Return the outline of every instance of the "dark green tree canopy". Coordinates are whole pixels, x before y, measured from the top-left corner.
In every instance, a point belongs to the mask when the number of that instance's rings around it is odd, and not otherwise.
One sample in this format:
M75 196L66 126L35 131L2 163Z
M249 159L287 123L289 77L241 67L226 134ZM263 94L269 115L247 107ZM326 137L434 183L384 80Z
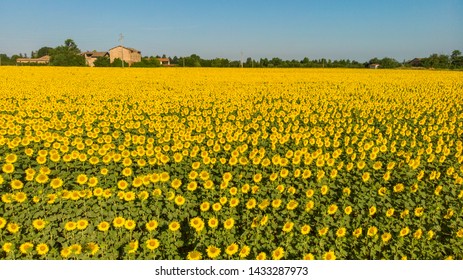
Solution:
M63 46L59 46L52 50L50 54L51 54L50 64L56 66L86 66L85 59L80 53L80 50L75 42L71 39L66 39Z

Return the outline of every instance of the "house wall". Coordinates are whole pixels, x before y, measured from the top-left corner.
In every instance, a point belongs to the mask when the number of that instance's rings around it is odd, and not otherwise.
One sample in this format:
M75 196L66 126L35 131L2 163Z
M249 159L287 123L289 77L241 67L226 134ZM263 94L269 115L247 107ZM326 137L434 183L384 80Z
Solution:
M110 55L110 60L111 64L116 58L122 59L130 65L135 62L140 62L141 60L141 54L137 52L132 52L131 50L121 47L117 47L115 48L114 48L109 51Z
M86 57L86 64L91 67L94 67L94 62L95 62L97 58L90 57Z

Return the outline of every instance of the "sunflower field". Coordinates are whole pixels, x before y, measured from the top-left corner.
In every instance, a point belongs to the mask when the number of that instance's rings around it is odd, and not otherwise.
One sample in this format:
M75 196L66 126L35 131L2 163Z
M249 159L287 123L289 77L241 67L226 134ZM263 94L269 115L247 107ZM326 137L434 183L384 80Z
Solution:
M0 259L260 259L463 259L463 73L451 71L294 69L118 69L31 67L0 67Z

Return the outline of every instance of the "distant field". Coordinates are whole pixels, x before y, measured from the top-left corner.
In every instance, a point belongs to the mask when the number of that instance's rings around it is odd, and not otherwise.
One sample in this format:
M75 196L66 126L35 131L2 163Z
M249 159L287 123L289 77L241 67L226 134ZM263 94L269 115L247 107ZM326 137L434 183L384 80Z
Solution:
M184 68L141 69L32 67L0 67L0 259L432 259L463 259L463 72L413 70L253 69L206 69Z

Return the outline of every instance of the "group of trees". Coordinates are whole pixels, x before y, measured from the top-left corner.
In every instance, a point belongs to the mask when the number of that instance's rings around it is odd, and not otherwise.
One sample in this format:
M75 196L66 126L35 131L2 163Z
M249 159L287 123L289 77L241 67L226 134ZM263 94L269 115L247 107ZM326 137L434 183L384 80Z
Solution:
M177 57L169 58L172 64L182 67L244 67L249 68L253 67L258 68L320 68L324 67L329 68L363 68L368 67L372 64L379 64L381 68L420 67L442 69L463 69L463 57L461 51L455 49L451 55L441 54L432 54L426 58L420 58L414 59L408 62L404 61L401 63L394 59L387 57L380 59L375 57L364 63L349 59L333 60L324 58L311 60L306 57L301 60L286 60L276 57L271 59L263 58L256 60L249 57L245 61L231 60L225 58L203 59L199 55L195 54L185 57ZM38 58L46 55L50 55L50 65L59 66L86 66L85 59L77 45L72 39L66 39L63 45L54 48L48 47L43 47L38 50L31 53L31 58ZM122 60L116 59L111 63L109 57L100 57L93 63L97 67L119 67L123 66ZM131 67L159 67L160 64L156 57L144 57L141 61L131 65ZM0 65L16 65L16 58L27 57L27 54L13 55L11 58L4 54L0 54ZM163 54L163 58L167 57Z
M246 61L232 61L224 58L206 59L201 59L198 55L194 54L188 57L172 58L171 62L181 67L220 67L273 68L362 68L367 68L372 64L379 64L381 68L389 69L403 67L420 67L442 69L463 69L463 56L459 50L454 50L451 55L439 54L433 54L426 58L422 58L418 59L418 65L412 64L408 61L398 62L395 58L385 57L380 59L376 57L368 61L363 63L354 60L344 59L338 60L324 59L326 58L311 60L306 57L302 60L283 60L277 57L272 59L262 58L259 60L254 60L251 58L247 58Z
M461 51L457 50L454 50L451 55L437 54L431 54L429 57L420 59L421 66L426 68L447 69L462 69L463 67L463 57Z

